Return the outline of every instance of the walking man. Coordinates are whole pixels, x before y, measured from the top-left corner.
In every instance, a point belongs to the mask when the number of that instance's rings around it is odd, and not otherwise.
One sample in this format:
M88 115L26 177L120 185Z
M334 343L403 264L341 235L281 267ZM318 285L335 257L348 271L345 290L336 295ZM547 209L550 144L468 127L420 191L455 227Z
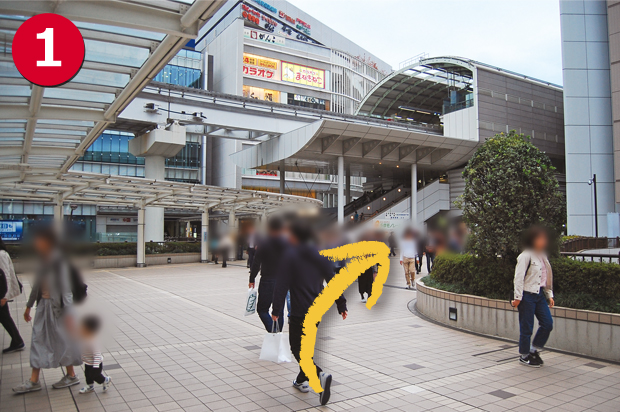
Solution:
M404 231L403 239L400 244L400 263L404 270L407 284L406 289L415 289L416 257L417 259L417 248L414 230L409 228Z
M282 236L284 225L283 221L277 217L273 217L268 222L268 237L257 248L250 271L249 288L254 288L257 275L260 270L261 278L258 290L257 312L267 331L272 332L274 326L269 310L274 302L273 298L276 281L277 269L282 257L283 252L287 245ZM279 318L278 325L280 332L282 329L284 320L282 315L283 313L283 305L280 305L280 311L276 312ZM286 297L286 292L281 301L283 303Z
M304 319L310 307L316 298L323 290L323 283L331 280L335 273L333 265L328 259L320 255L317 249L313 244L313 233L310 225L300 222L295 222L291 227L290 239L291 245L283 255L274 296L274 311L273 320L278 321L278 313L282 314L285 297L290 288L291 304L291 311L289 330L289 339L291 351L299 363ZM319 395L320 405L325 405L329 400L331 392L332 375L324 372L315 364L317 373L323 390ZM304 393L310 392L308 378L300 366L300 371L293 383L293 387ZM347 317L346 299L341 295L336 302L338 311L344 321Z

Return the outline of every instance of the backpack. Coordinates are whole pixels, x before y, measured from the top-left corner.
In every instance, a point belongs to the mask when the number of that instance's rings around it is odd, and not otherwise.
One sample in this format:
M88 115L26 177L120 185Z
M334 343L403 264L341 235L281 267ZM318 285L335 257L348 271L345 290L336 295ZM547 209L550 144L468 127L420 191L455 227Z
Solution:
M87 285L84 283L83 278L80 272L71 262L67 263L69 271L69 279L71 290L73 297L73 303L78 304L82 302L86 299L87 295ZM64 303L61 298L61 306L64 307Z
M73 265L69 263L69 277L71 285L71 289L74 303L81 303L86 299L87 295L87 285L85 284L82 276L78 269Z

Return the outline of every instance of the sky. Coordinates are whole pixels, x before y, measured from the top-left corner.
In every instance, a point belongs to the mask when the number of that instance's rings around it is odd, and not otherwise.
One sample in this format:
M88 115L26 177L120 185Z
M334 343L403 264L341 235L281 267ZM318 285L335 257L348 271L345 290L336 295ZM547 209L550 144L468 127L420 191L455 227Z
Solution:
M400 63L420 53L428 53L430 57L450 55L468 58L557 84L562 84L562 73L559 0L287 0L296 6L397 69Z

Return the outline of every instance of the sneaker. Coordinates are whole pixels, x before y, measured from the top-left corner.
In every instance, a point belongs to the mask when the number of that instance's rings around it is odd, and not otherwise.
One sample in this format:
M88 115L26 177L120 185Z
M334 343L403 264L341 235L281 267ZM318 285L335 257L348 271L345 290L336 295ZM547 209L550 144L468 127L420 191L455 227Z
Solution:
M538 351L537 351L533 353L530 353L530 357L531 355L541 366L544 365L544 362L540 356L540 352Z
M532 354L528 354L524 359L521 355L519 358L519 362L524 365L526 366L539 368L542 365L537 360Z
M103 391L106 392L109 388L112 380L110 376L107 376L103 384Z
M2 353L5 354L7 354L15 352L24 350L25 346L25 343L23 342L19 344L14 346L12 345L7 348L3 349Z
M366 298L362 298L361 302L364 303L368 302L367 301L367 299Z
M411 289L411 285L408 284L406 287L407 290Z
M42 389L40 382L38 382L34 383L29 380L28 380L24 383L16 387L12 388L13 392L20 394L31 392L38 391Z
M76 385L80 383L80 379L76 376L72 376L66 375L57 382L52 385L53 388L58 389L64 388Z
M321 405L326 405L330 399L331 393L330 389L332 381L332 375L322 372L320 376L320 380L321 386L323 390L319 395Z
M300 383L297 383L295 379L293 382L293 387L297 389L301 392L304 393L308 393L310 389L309 388L309 383L308 381Z
M79 390L80 395L81 394L84 394L92 392L96 391L95 390L94 385L87 385Z

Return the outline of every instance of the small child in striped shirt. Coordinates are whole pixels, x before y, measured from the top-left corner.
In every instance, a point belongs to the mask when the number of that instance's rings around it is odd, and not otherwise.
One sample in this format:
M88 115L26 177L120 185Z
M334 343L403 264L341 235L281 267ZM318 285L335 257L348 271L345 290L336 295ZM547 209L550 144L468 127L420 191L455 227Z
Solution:
M82 394L94 392L94 382L103 385L103 392L107 391L111 382L111 376L104 377L103 373L103 356L98 346L97 335L101 326L101 321L97 316L89 315L82 319L80 331L82 340L82 360L84 364L84 369L87 385L79 391Z

